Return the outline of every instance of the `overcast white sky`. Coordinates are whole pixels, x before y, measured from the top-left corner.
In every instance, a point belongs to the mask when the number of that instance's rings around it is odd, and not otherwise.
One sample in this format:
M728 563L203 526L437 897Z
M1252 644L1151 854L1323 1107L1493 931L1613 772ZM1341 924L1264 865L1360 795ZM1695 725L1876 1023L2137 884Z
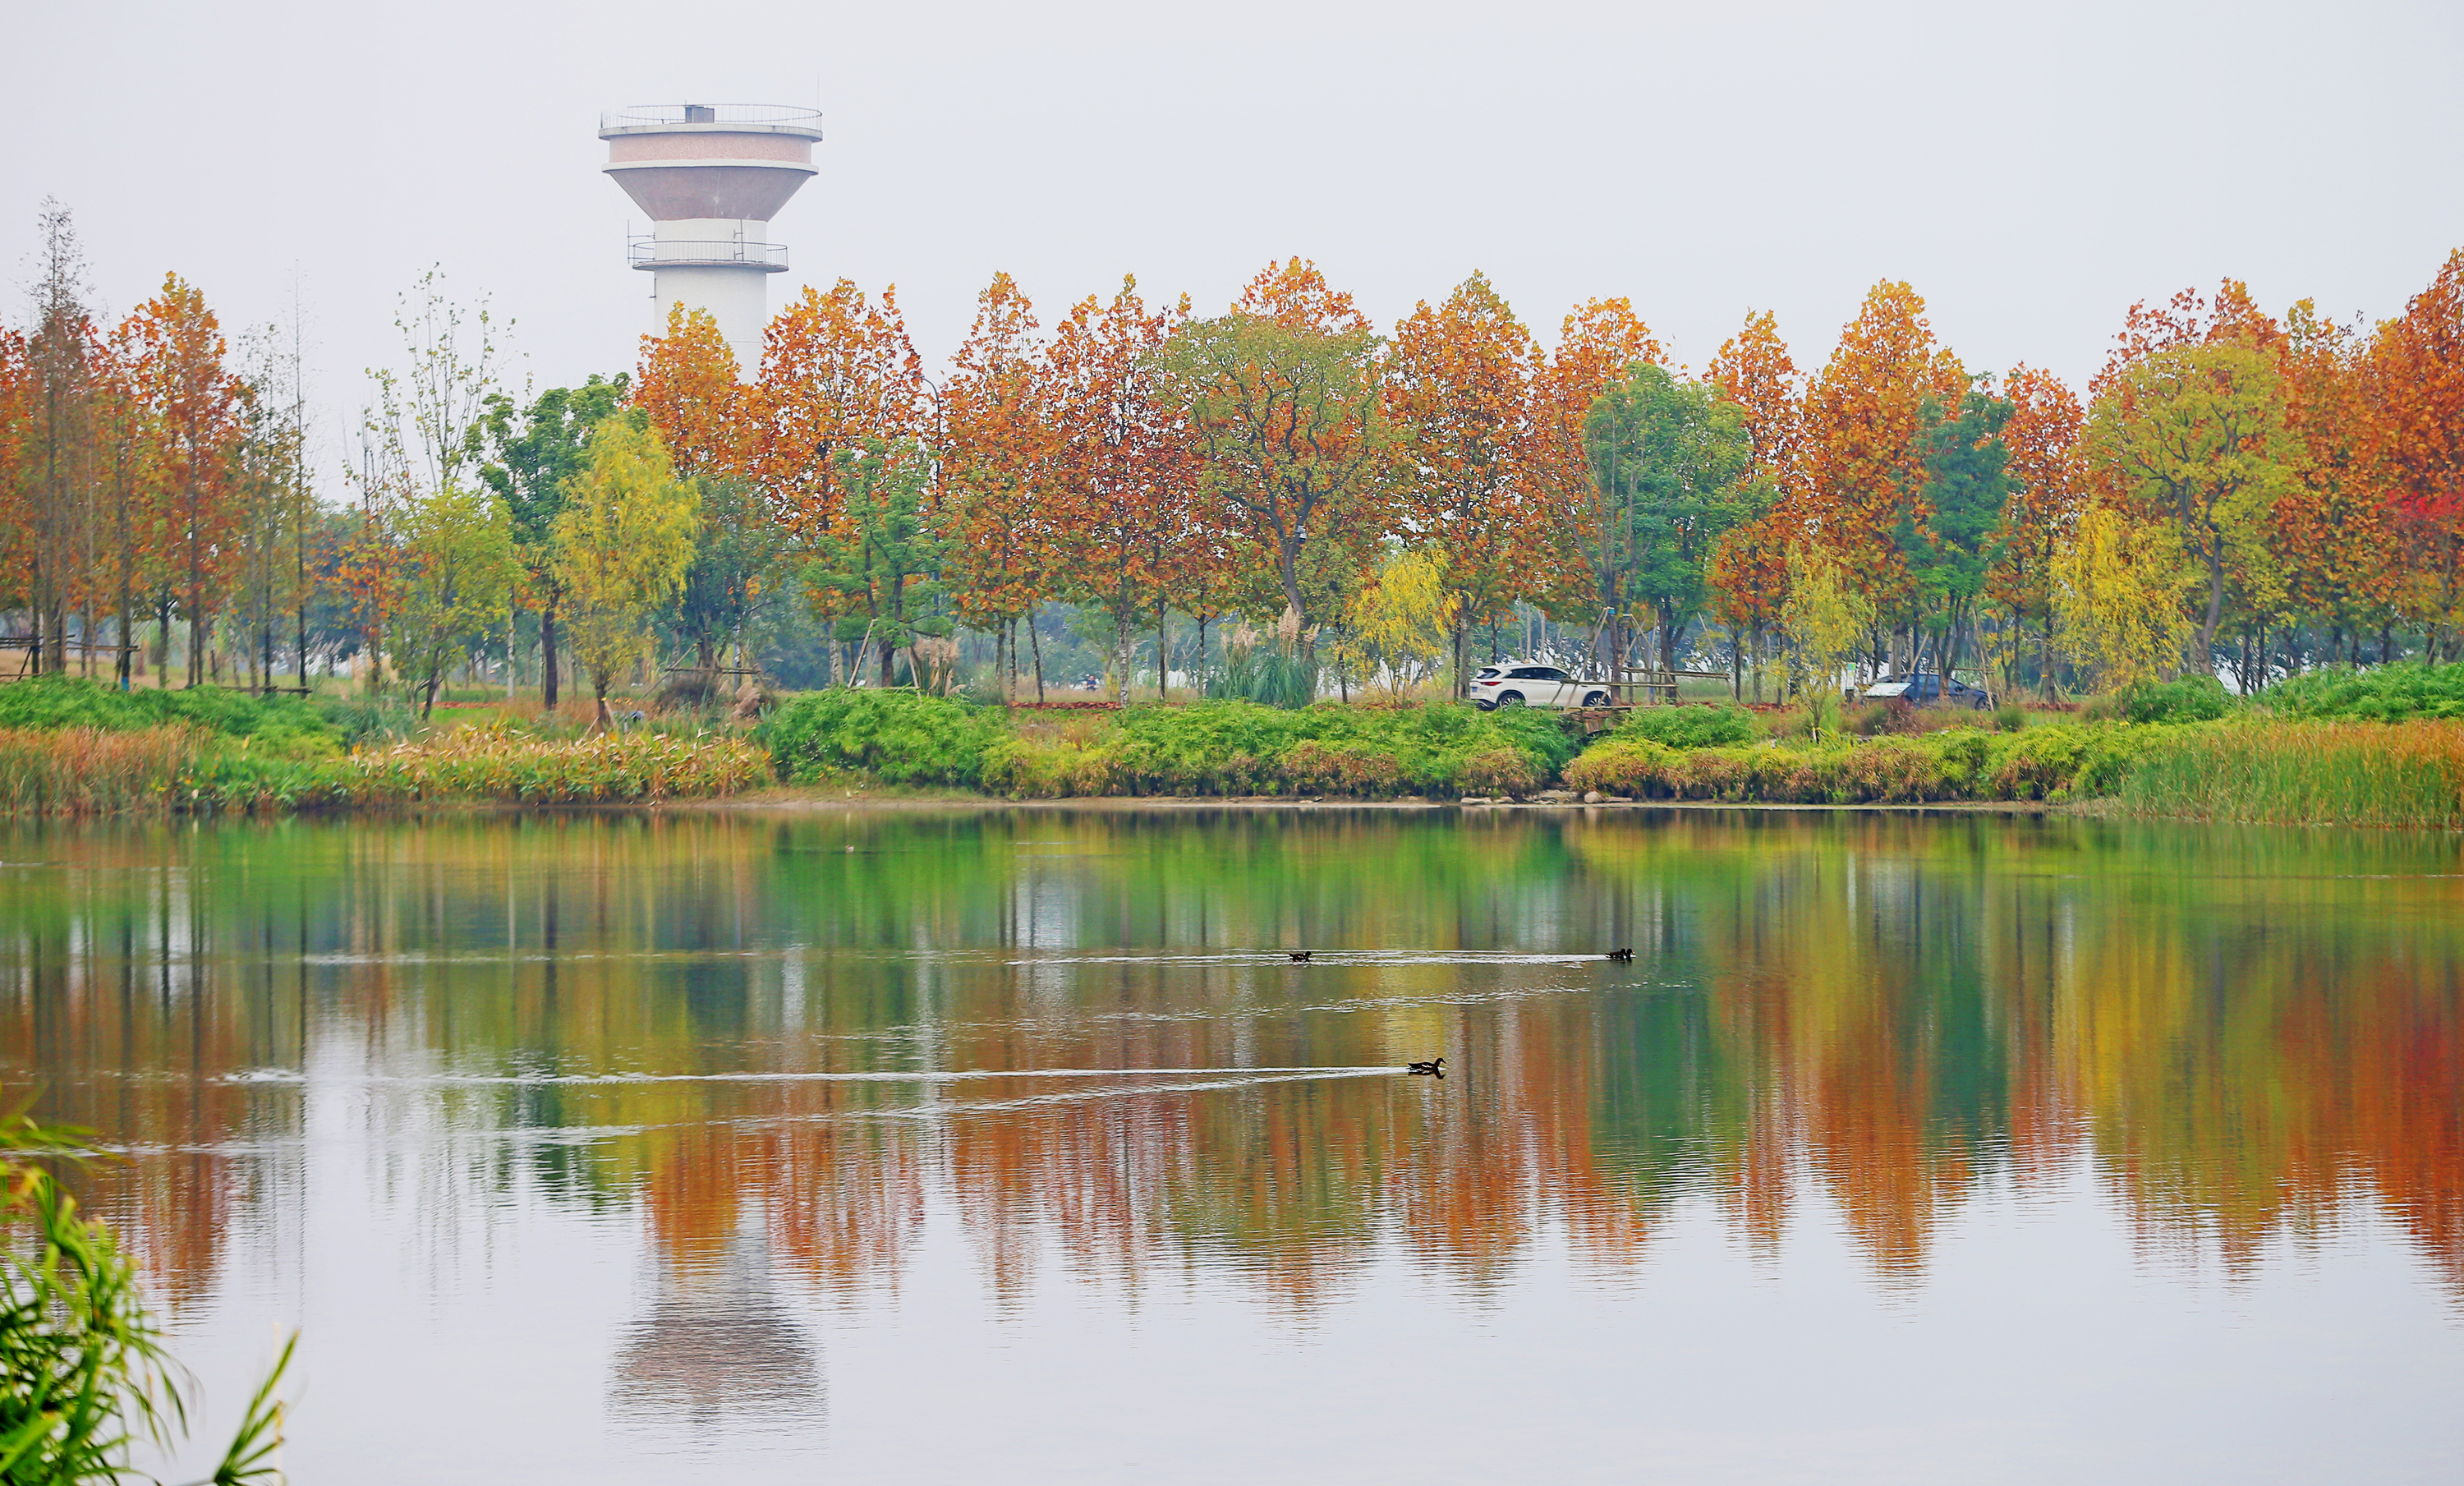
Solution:
M2130 302L2238 276L2272 308L2308 295L2335 316L2392 314L2464 237L2464 5L2444 3L1708 5L876 4L597 0L590 4L86 3L0 0L11 146L0 155L0 252L12 321L23 317L38 202L52 194L74 209L103 304L123 312L173 268L201 286L231 326L276 318L301 277L332 430L363 399L362 368L393 356L393 298L431 262L462 292L489 291L539 387L629 366L648 319L649 277L624 266L629 202L601 173L600 109L657 100L817 103L826 112L818 175L773 224L796 269L771 280L774 310L803 282L896 283L918 344L936 363L965 335L977 293L997 268L1017 276L1049 324L1069 302L1135 272L1153 299L1188 292L1210 313L1271 256L1308 255L1385 325L1481 268L1545 338L1577 299L1626 294L1680 359L1700 367L1750 307L1774 309L1802 366L1817 366L1872 281L1905 277L1928 299L1936 331L1976 369L2028 361L2084 380Z

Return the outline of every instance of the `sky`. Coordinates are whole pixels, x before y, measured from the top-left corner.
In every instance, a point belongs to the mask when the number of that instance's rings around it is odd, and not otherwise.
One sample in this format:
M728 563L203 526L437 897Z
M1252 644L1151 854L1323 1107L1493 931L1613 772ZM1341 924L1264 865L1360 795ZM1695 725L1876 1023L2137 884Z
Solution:
M305 312L312 391L336 448L368 396L363 369L401 359L395 301L428 267L513 323L514 384L544 388L630 367L649 320L649 277L626 267L625 233L646 228L602 166L601 110L681 100L816 105L825 113L816 176L772 224L796 266L770 283L773 311L805 284L894 285L917 346L936 365L966 336L977 295L997 270L1016 277L1046 323L1133 273L1148 299L1217 312L1270 259L1307 255L1385 326L1481 270L1547 342L1574 302L1624 295L1680 361L1699 369L1751 309L1773 311L1801 368L1818 366L1871 284L1904 277L1925 298L1934 330L1975 371L2029 363L2084 382L2132 302L2238 277L2271 309L2309 297L2335 319L2396 314L2464 238L2464 6L2448 3L1682 5L1224 4L664 3L345 5L270 0L102 5L0 0L13 147L0 153L0 262L10 321L25 319L41 201L71 208L101 306L123 314L175 271L200 287L231 329Z

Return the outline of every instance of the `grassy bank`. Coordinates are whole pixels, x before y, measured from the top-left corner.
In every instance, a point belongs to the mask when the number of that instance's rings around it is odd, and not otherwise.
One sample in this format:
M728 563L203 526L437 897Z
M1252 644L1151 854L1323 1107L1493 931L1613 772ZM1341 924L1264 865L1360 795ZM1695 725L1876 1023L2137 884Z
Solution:
M2077 715L2007 711L1994 717L1857 708L1825 733L1807 715L1705 705L1634 712L1614 732L1579 742L1552 713L1519 710L1483 714L1463 704L1284 709L1230 700L1079 712L1017 712L900 692L836 690L795 698L756 730L701 729L687 716L601 736L534 708L483 709L427 726L360 705L209 692L119 695L79 682L0 687L0 810L18 813L324 810L441 802L584 805L720 798L766 785L943 788L1020 800L1083 797L1524 798L1554 787L1623 799L1823 805L2104 801L2134 815L2464 830L2464 720L2437 717L2450 678L2421 667L2423 676L2335 677L2282 707L2223 700L2220 689L2183 683ZM2300 709L2406 713L2401 721L2311 721Z
M525 728L496 718L430 728L411 741L372 723L368 705L256 698L214 689L122 694L81 681L49 680L0 686L0 812L28 813L196 812L369 808L415 803L619 804L730 795L773 780L767 750L742 736L643 730L588 736L562 722Z

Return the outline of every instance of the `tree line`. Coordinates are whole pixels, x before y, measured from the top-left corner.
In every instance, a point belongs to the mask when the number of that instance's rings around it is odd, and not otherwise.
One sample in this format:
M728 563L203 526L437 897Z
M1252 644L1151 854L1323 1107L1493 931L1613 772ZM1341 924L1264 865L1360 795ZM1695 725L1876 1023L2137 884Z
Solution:
M377 372L346 498L320 499L307 456L297 352L261 334L233 353L197 290L176 277L113 328L85 311L66 213L52 211L33 317L0 341L0 455L7 459L0 598L34 668L137 672L149 624L159 681L180 624L191 685L223 664L267 687L285 659L304 686L312 649L362 654L367 677L430 700L456 667L530 655L549 705L568 663L589 676L598 703L664 651L689 678L749 670L748 627L792 610L836 679L952 685L967 637L1005 690L1043 671L1038 615L1067 606L1101 639L1121 690L1149 635L1157 692L1168 689L1177 626L1192 671L1224 647L1308 669L1307 688L1464 680L1514 614L1537 611L1582 638L1589 664L1667 670L1717 663L1744 689L1828 687L1848 670L1981 670L2001 689L2123 686L2184 669L2229 669L2246 689L2321 659L2456 654L2464 501L2464 252L2392 320L2344 325L2302 302L2270 316L2236 283L2128 311L2102 370L2079 392L2038 367L1977 373L1937 342L1910 285L1876 284L1822 366L1801 372L1771 313L1750 314L1699 375L1676 365L1625 299L1584 301L1545 346L1480 273L1382 332L1305 259L1269 264L1217 316L1145 301L1133 277L1044 324L1016 282L997 275L942 378L928 375L891 292L808 288L769 323L759 366L742 368L708 316L676 310L629 373L518 396L504 384L499 323L450 300L433 274L402 300L403 366Z

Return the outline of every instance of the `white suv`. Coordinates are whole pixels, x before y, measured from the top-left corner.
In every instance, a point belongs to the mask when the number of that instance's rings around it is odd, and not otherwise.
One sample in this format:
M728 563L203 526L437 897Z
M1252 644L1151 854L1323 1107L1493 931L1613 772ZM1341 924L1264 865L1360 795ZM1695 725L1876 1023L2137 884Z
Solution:
M1509 661L1483 668L1470 685L1471 699L1483 711L1503 707L1599 707L1611 704L1611 692L1604 682L1578 679L1562 669L1533 661Z

